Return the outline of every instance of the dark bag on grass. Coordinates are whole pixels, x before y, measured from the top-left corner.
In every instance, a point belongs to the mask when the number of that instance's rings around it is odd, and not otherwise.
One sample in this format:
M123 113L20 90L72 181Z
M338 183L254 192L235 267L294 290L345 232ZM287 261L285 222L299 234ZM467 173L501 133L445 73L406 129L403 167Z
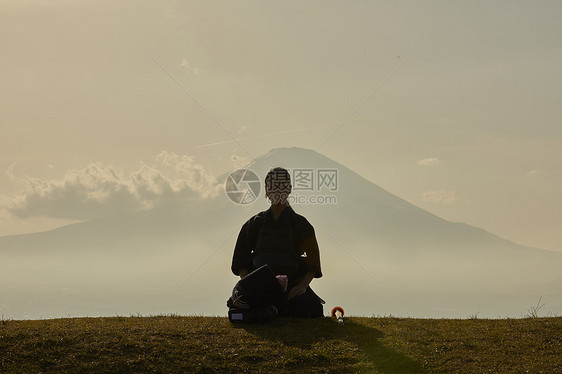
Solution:
M243 308L261 308L273 304L283 293L283 289L271 268L267 265L263 265L246 276L237 282L234 288L232 298L235 306Z
M270 305L265 307L256 309L254 308L251 309L229 308L228 315L229 321L232 323L261 323L273 321L278 315L278 310L274 305Z
M251 322L266 321L277 317L277 308L272 305L283 295L283 289L276 277L274 273L268 265L264 265L249 274L237 282L233 290L232 297L228 300L227 304L229 311L228 315L231 322Z

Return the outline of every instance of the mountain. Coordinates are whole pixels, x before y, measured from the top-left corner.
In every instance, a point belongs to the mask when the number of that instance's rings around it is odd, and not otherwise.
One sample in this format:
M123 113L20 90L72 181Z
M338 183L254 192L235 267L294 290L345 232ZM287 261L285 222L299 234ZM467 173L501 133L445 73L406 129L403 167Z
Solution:
M0 254L4 259L1 267L0 284L9 285L0 289L0 310L8 316L58 316L72 313L81 315L171 312L186 313L225 314L224 303L236 278L229 271L232 251L238 230L249 217L268 206L263 194L263 179L269 169L276 166L287 167L293 174L292 205L297 212L308 218L315 228L320 246L324 277L313 282L314 289L330 303L346 304L354 314L389 314L427 316L467 316L481 311L480 316L517 315L536 303L542 289L551 300L544 300L554 313L562 312L562 293L553 292L552 282L559 281L562 264L562 254L518 245L479 228L444 220L394 195L362 177L347 167L312 150L297 148L279 148L255 159L245 168L256 174L239 172L219 178L230 192L209 200L163 206L147 211L126 213L94 221L74 224L48 232L0 238ZM235 204L229 199L244 197L247 204ZM514 292L521 284L528 291Z

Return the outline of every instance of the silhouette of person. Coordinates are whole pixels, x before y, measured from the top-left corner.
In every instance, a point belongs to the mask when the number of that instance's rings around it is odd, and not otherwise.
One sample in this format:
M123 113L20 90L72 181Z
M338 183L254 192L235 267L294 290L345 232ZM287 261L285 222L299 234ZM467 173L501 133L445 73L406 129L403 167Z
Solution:
M312 290L309 285L313 279L322 277L318 244L313 227L306 218L296 213L289 204L288 197L292 190L290 175L286 169L279 167L270 170L265 179L265 195L271 204L270 208L257 214L248 220L242 227L235 246L231 269L234 274L243 278L256 269L266 264L271 268L276 275L287 275L287 288L283 296L274 303L280 316L312 318L323 316L323 301Z

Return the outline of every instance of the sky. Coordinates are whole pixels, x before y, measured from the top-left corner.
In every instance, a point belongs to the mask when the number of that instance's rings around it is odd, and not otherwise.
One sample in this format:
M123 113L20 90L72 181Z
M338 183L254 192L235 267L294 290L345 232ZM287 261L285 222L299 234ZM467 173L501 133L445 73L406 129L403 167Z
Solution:
M477 226L520 244L562 252L562 80L561 1L408 1L267 1L134 1L2 0L0 8L0 236L47 230L73 222L84 221L123 211L156 206L169 197L198 191L202 195L215 193L213 179L277 147L297 146L313 149L341 163L394 194L445 219Z

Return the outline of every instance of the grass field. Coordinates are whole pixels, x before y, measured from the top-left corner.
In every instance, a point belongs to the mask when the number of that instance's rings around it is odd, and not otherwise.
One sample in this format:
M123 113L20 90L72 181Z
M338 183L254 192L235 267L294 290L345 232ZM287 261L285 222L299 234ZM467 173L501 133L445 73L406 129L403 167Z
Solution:
M240 373L355 373L562 373L562 317L487 320L483 319L451 320L447 319L413 319L349 317L341 327L332 319L305 320L280 319L268 325L233 325L224 317L155 316L151 317L72 318L46 320L0 321L0 372L51 373L77 372L92 373Z

